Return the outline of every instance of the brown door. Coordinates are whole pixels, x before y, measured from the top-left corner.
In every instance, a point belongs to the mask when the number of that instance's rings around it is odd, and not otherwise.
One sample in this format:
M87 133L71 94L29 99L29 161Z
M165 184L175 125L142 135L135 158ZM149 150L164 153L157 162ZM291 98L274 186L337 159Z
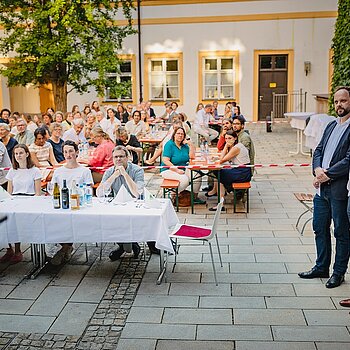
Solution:
M267 116L271 115L273 99L272 95L273 93L282 94L287 93L287 88L288 80L287 82L288 72L288 55L259 55L259 84L258 107L258 120L265 120Z

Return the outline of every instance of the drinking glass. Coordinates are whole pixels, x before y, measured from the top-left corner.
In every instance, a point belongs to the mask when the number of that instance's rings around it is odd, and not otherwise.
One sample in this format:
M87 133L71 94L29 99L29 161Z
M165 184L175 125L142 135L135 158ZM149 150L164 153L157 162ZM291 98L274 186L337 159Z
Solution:
M105 199L105 195L104 186L100 186L97 190L96 193L98 200L100 203L104 203Z
M109 195L111 194L111 190L110 186L108 189L108 187L104 187L104 192L105 204L107 204L109 200Z
M53 197L54 185L54 184L50 182L48 182L46 186L47 191L51 197L52 195Z

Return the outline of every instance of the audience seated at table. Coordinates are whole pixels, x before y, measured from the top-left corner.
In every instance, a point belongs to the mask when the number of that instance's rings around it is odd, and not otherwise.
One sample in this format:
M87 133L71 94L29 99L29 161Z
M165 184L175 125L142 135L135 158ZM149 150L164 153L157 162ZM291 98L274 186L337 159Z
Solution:
M63 185L63 180L66 180L67 186L70 190L72 187L73 180L79 185L84 183L93 185L93 179L91 173L89 169L79 164L77 160L79 153L77 144L70 140L68 140L63 143L63 153L66 163L66 164L56 169L53 173L51 183L54 185L56 182L62 189ZM59 265L70 260L73 249L73 243L61 243L61 248L53 257L50 262L51 264L55 265Z
M232 118L233 113L232 110L233 107L231 102L227 102L225 105L223 118L228 119L228 118Z
M24 144L18 144L13 148L12 168L7 172L6 178L8 181L8 186L7 190L11 195L40 196L41 194L41 171L33 164L28 147ZM23 255L20 247L20 243L16 241L14 251L10 243L5 255L0 258L0 263L8 262L11 264L15 264L23 260Z
M94 150L92 155L90 156L89 160L82 159L78 160L83 163L87 163L91 168L93 178L95 183L100 182L104 173L106 169L113 165L112 152L115 146L115 144L110 138L108 134L103 131L101 127L97 126L91 131L91 141L98 145Z
M112 155L114 165L107 169L97 190L97 195L101 191L103 192L105 188L112 188L113 195L116 196L122 185L124 186L131 196L137 198L144 187L144 172L141 167L128 161L129 153L126 147L118 145L114 149ZM135 259L137 258L141 249L136 241L132 243L118 243L119 247L118 249L111 252L109 256L112 261L119 260L125 251L129 252L133 251Z
M72 128L73 126L72 121L73 123L74 118L72 113L71 112L67 112L65 115L64 120L62 123L63 132L67 131L67 130Z
M225 139L226 143L224 148L220 156L219 164L223 164L240 165L244 164L246 165L250 164L250 161L248 149L241 143L238 142L238 136L236 132L230 130L226 132ZM219 170L220 174L220 193L223 198L225 195L225 190L230 193L232 190L232 183L241 182L245 182L250 181L252 176L251 167L243 168L230 168ZM216 211L216 206L209 209L211 211Z
M50 125L53 121L53 116L51 114L45 113L42 116L43 125L45 125L48 129L50 126Z
M97 124L96 115L92 113L89 113L86 117L84 129L85 134L84 135L88 142L91 138L91 130L99 124Z
M170 166L170 169L162 168L161 171L161 176L166 179L177 180L180 182L178 189L180 193L186 189L189 186L191 177L190 170L187 168L180 168L188 165L191 158L195 158L195 148L189 138L187 140L185 129L182 127L178 127L174 132L171 139L164 146L161 165ZM207 203L198 197L199 190L201 185L201 181L195 181L193 185L194 197L194 204L204 204Z
M9 124L4 123L0 123L0 140L5 146L9 156L11 160L12 158L12 151L15 145L18 144L18 143L15 138L11 137L10 134L10 128Z
M116 145L118 145L125 146L127 150L131 153L132 157L132 163L135 164L139 164L139 160L141 160L142 154L142 148L140 143L135 135L131 134L129 134L125 127L120 127L116 132Z
M34 135L34 131L37 129L38 125L33 121L33 117L29 114L27 113L23 113L21 117L21 118L25 120L27 124L27 130L31 131Z
M238 117L239 117L244 120L245 123L246 121L246 120L242 114L241 115L241 110L239 105L237 105L233 107L232 119L234 120L235 119Z
M225 136L227 131L229 130L233 130L232 121L232 119L230 118L224 118L222 121L222 125L220 134L218 139L217 146L218 151L222 151L224 149L225 143Z
M24 144L28 146L34 142L34 134L32 131L28 130L26 121L24 119L20 118L18 119L17 120L17 133L15 136L16 141L20 144Z
M18 114L18 112L14 112L13 114L9 116L8 121L9 119L9 124L8 124L10 128L10 136L12 137L16 136L18 132L17 127L17 118L21 118L20 117Z
M116 116L116 112L113 107L108 107L106 113L107 111L107 119L108 117L104 131L110 136L111 140L115 141L115 133L117 129L121 126L121 122Z
M144 162L148 165L153 165L158 158L162 155L163 149L165 144L171 139L174 132L176 130L180 127L184 127L185 131L186 131L186 135L188 135L189 128L187 124L178 119L174 119L172 126L169 129L166 135L160 144L159 144L152 157L147 160Z
M145 104L145 110L148 114L150 117L151 118L156 118L156 115L153 108L150 106L152 105L150 101L146 101Z
M76 118L78 119L73 119L72 123L73 127L64 132L62 139L65 141L70 140L76 143L77 144L82 143L87 141L84 134L84 120L81 118Z
M0 184L6 191L7 187L7 181L6 176L8 171L3 168L7 168L11 166L11 161L7 152L5 145L0 141Z
M128 120L129 115L122 104L118 104L116 113L116 117L121 123L125 124L127 123L129 119Z
M127 128L128 133L133 134L138 138L146 134L146 124L141 119L141 112L137 110L135 110L132 115L132 120L128 121L125 125L126 130Z
M34 143L29 146L29 152L30 150L32 160L35 166L42 169L42 178L45 179L50 176L50 170L46 168L57 164L53 151L53 147L50 143L46 141L47 139L47 129L44 127L40 127L35 130L34 135L35 138Z
M196 115L193 125L193 131L199 135L203 136L209 145L211 144L211 141L217 138L219 134L216 130L211 129L209 126L209 121L213 118L211 113L212 111L212 105L208 103L205 107L197 112Z
M51 137L46 141L52 145L53 151L55 158L58 163L62 162L64 159L62 148L62 146L64 142L62 138L61 139L62 133L62 126L61 124L57 122L53 122L50 127Z

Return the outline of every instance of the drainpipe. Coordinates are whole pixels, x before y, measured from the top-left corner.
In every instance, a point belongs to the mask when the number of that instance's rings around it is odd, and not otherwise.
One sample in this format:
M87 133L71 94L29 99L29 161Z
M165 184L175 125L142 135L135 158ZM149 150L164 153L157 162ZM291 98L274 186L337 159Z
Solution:
M140 10L141 0L137 0L137 15L138 35L138 59L139 79L139 102L143 102L143 92L142 73L143 72L142 65L142 56L141 37L141 17Z

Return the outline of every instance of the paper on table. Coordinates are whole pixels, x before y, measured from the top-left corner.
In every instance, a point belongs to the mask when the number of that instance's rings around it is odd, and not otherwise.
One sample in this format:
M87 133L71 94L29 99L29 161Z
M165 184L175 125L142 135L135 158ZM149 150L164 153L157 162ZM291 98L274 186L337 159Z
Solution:
M125 203L133 200L133 198L127 190L124 185L121 185L121 186L116 196L112 202L115 204Z

